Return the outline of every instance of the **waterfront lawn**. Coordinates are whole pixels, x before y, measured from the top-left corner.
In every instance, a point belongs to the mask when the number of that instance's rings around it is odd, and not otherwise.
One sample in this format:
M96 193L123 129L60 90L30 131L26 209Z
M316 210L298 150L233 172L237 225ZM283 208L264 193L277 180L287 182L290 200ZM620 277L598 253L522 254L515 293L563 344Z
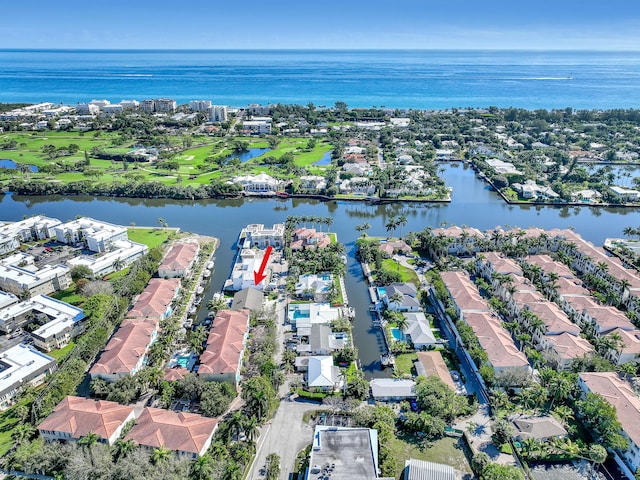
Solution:
M404 468L405 460L411 458L449 465L464 473L472 473L470 465L464 452L463 440L460 438L444 437L435 441L427 443L423 445L419 439L412 435L403 434L399 434L391 440L388 446L392 455L397 461L398 466L395 477L399 479Z
M414 352L411 353L407 353L401 354L395 356L395 361L396 369L399 373L404 374L408 374L415 375L414 362L417 361L417 354Z
M416 273L413 269L401 265L397 262L391 258L383 259L382 265L382 269L385 270L399 273L401 278L401 282L406 283L413 283L417 288L420 284L419 278Z
M136 227L128 229L128 238L132 241L146 245L151 249L156 247L166 242L173 231L174 230L155 228Z

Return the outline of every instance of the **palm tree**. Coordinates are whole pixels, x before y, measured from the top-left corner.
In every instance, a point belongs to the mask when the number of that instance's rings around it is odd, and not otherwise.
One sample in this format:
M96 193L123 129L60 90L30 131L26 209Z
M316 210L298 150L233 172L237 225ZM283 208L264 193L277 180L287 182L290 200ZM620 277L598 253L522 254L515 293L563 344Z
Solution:
M406 215L403 213L398 216L396 222L397 220L397 224L400 228L400 237L402 237L403 233L403 227L407 225L408 221Z
M396 321L396 325L399 330L404 333L408 326L408 322L407 318L403 315L399 315Z
M17 444L21 444L26 441L30 439L35 433L35 427L29 423L21 423L14 427L11 433L11 439Z
M388 301L389 305L394 304L395 304L399 307L401 304L404 298L402 294L398 292L393 293L388 299Z
M162 227L165 222L165 220L161 217L159 217L157 221L158 225Z
M396 217L393 217L389 219L385 225L386 231L389 232L395 232L395 230L398 226L397 220Z
M255 417L250 417L243 425L244 434L247 439L252 442L256 439L259 433L257 421Z
M365 222L365 223L357 225L355 228L357 231L362 233L362 236L365 236L365 231L371 228L371 226L369 223Z
M78 445L91 449L99 440L100 438L97 434L93 432L89 432L86 436L83 437L78 441Z
M205 454L197 459L191 466L189 477L190 480L206 480L210 479L214 472L213 465L213 460L210 456Z
M241 410L233 412L228 422L228 431L232 439L233 438L238 439L241 431L243 431L245 420Z
M113 449L113 457L116 462L132 453L137 449L137 445L132 439L126 440L127 441L120 439L115 442Z
M152 463L155 465L163 461L167 460L172 451L168 449L163 446L153 449L152 453L150 458Z

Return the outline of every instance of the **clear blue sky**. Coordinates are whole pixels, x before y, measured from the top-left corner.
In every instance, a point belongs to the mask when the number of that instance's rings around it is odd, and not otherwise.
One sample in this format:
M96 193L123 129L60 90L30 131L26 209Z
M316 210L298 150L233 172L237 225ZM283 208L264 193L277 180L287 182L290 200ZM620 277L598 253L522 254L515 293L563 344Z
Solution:
M343 0L259 0L94 0L19 0L3 2L0 12L0 48L65 48L252 49L315 48L340 49L380 48L453 49L569 49L640 50L640 2L633 0Z

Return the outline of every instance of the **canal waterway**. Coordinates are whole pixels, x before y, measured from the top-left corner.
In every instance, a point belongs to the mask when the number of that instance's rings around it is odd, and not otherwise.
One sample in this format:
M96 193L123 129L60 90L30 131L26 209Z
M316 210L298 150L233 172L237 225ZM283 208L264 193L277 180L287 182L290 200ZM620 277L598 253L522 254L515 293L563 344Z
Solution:
M428 226L437 227L445 223L472 226L484 230L497 225L515 227L539 226L546 229L572 227L586 239L600 245L606 237L622 236L622 229L627 226L640 227L640 210L620 208L558 207L507 205L481 181L475 177L472 170L460 164L444 165L443 177L453 189L452 202L440 204L394 203L373 205L361 202L336 201L325 202L309 199L238 199L187 201L179 201L160 199L138 199L48 196L36 196L0 195L0 220L17 221L26 216L42 214L58 218L63 221L70 220L79 215L92 217L125 225L156 226L160 217L171 227L179 227L183 230L218 237L220 241L210 287L206 293L203 303L209 299L213 292L220 289L229 275L235 251L235 244L239 231L249 223L272 224L282 222L290 215L330 216L335 220L331 228L346 246L348 261L345 283L351 305L356 311L353 334L363 368L367 377L389 375L379 369L379 356L383 340L379 331L373 327L369 313L369 296L360 266L355 259L355 242L359 235L354 226L367 222L371 225L369 235L387 236L385 225L391 217L404 213L408 221L403 233L421 230Z

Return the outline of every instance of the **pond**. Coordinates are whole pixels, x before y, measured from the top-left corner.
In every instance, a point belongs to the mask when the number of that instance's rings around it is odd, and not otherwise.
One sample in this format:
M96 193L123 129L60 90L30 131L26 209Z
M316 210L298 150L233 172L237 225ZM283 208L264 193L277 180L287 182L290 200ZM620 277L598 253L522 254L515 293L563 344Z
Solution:
M225 160L228 161L235 158L239 159L243 163L247 161L262 155L270 151L270 148L252 148L242 152L235 152L228 156Z
M330 151L325 153L321 159L313 163L313 165L320 166L327 166L331 164L332 156L332 151Z
M17 169L18 165L15 161L7 159L0 159L0 168L11 169ZM31 172L36 172L38 171L38 167L34 165L28 165L29 169L30 167Z

